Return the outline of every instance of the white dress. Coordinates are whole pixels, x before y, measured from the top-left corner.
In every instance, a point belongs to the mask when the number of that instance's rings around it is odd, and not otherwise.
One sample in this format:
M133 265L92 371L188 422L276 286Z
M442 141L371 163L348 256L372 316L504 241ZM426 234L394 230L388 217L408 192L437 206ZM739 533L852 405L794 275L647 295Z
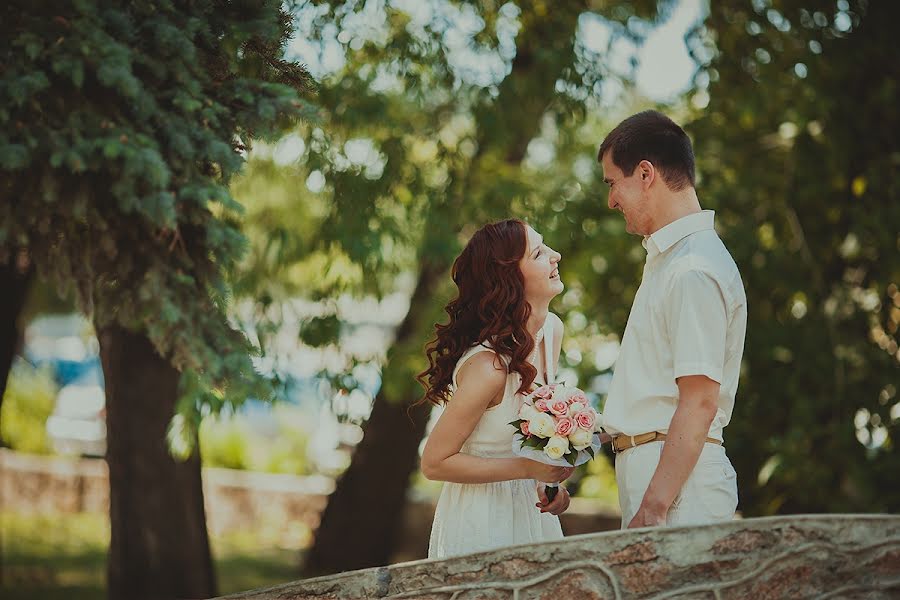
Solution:
M558 517L547 513L541 513L537 507L536 481L529 479L480 484L444 483L436 509L430 539L428 557L434 559L489 550L505 546L563 539L563 535ZM522 379L517 373L509 373L502 401L486 411L460 450L463 453L484 457L507 458L514 456L511 449L514 429L509 423L517 419L521 398L516 392ZM552 325L549 318L544 327L544 359L548 382L552 382L555 376L552 365ZM482 351L494 352L488 344L474 346L465 352L458 361L453 374L453 383L455 389L457 373L469 358Z

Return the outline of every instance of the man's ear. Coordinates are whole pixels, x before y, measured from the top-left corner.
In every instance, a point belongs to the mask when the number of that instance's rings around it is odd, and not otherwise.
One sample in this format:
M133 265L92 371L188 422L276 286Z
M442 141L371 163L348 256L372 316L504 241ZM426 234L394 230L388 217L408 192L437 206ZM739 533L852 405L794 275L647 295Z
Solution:
M645 188L649 188L655 180L657 173L654 165L649 160L642 160L638 165L639 176L640 176L642 183Z

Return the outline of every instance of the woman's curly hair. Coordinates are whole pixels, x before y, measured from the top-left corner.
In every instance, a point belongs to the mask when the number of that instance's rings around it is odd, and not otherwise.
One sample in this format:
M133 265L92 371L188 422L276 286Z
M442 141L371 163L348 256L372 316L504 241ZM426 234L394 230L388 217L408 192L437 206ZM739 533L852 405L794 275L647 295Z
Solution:
M435 324L436 336L424 349L430 366L416 377L426 390L422 401L437 405L446 404L450 398L453 372L458 361L465 351L474 345L486 342L503 358L509 372L518 372L522 379L519 392L528 391L537 374L535 367L528 363L528 358L535 346L535 341L525 326L531 314L531 308L524 296L524 279L518 264L527 251L527 224L516 218L485 225L475 233L453 264L452 277L458 289L458 295L446 305L445 310L450 317L449 324Z

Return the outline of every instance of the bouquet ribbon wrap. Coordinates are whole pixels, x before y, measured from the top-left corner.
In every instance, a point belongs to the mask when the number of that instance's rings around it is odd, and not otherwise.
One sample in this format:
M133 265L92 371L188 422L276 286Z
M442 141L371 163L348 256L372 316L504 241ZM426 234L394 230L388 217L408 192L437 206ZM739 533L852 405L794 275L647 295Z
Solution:
M516 431L513 436L512 445L512 452L517 456L554 466L565 467L577 467L593 459L601 447L600 432L594 432L590 446L577 452L574 462L566 458L552 459L541 449L526 446L522 446L525 439L520 432ZM558 492L559 483L540 482L545 484L545 489L548 500L552 502Z

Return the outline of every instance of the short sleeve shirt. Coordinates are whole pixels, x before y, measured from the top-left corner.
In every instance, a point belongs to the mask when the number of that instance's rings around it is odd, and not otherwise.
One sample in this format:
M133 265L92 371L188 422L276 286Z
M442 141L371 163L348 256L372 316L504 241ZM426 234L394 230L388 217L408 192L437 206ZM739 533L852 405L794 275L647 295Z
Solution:
M747 308L746 296L737 266L714 229L714 212L706 210L680 218L644 239L647 256L642 278L627 324L604 409L604 427L612 434L635 435L651 431L667 432L678 403L679 392L677 378L690 375L704 375L720 384L718 408L708 436L723 441L723 429L730 422L737 389L746 330Z

